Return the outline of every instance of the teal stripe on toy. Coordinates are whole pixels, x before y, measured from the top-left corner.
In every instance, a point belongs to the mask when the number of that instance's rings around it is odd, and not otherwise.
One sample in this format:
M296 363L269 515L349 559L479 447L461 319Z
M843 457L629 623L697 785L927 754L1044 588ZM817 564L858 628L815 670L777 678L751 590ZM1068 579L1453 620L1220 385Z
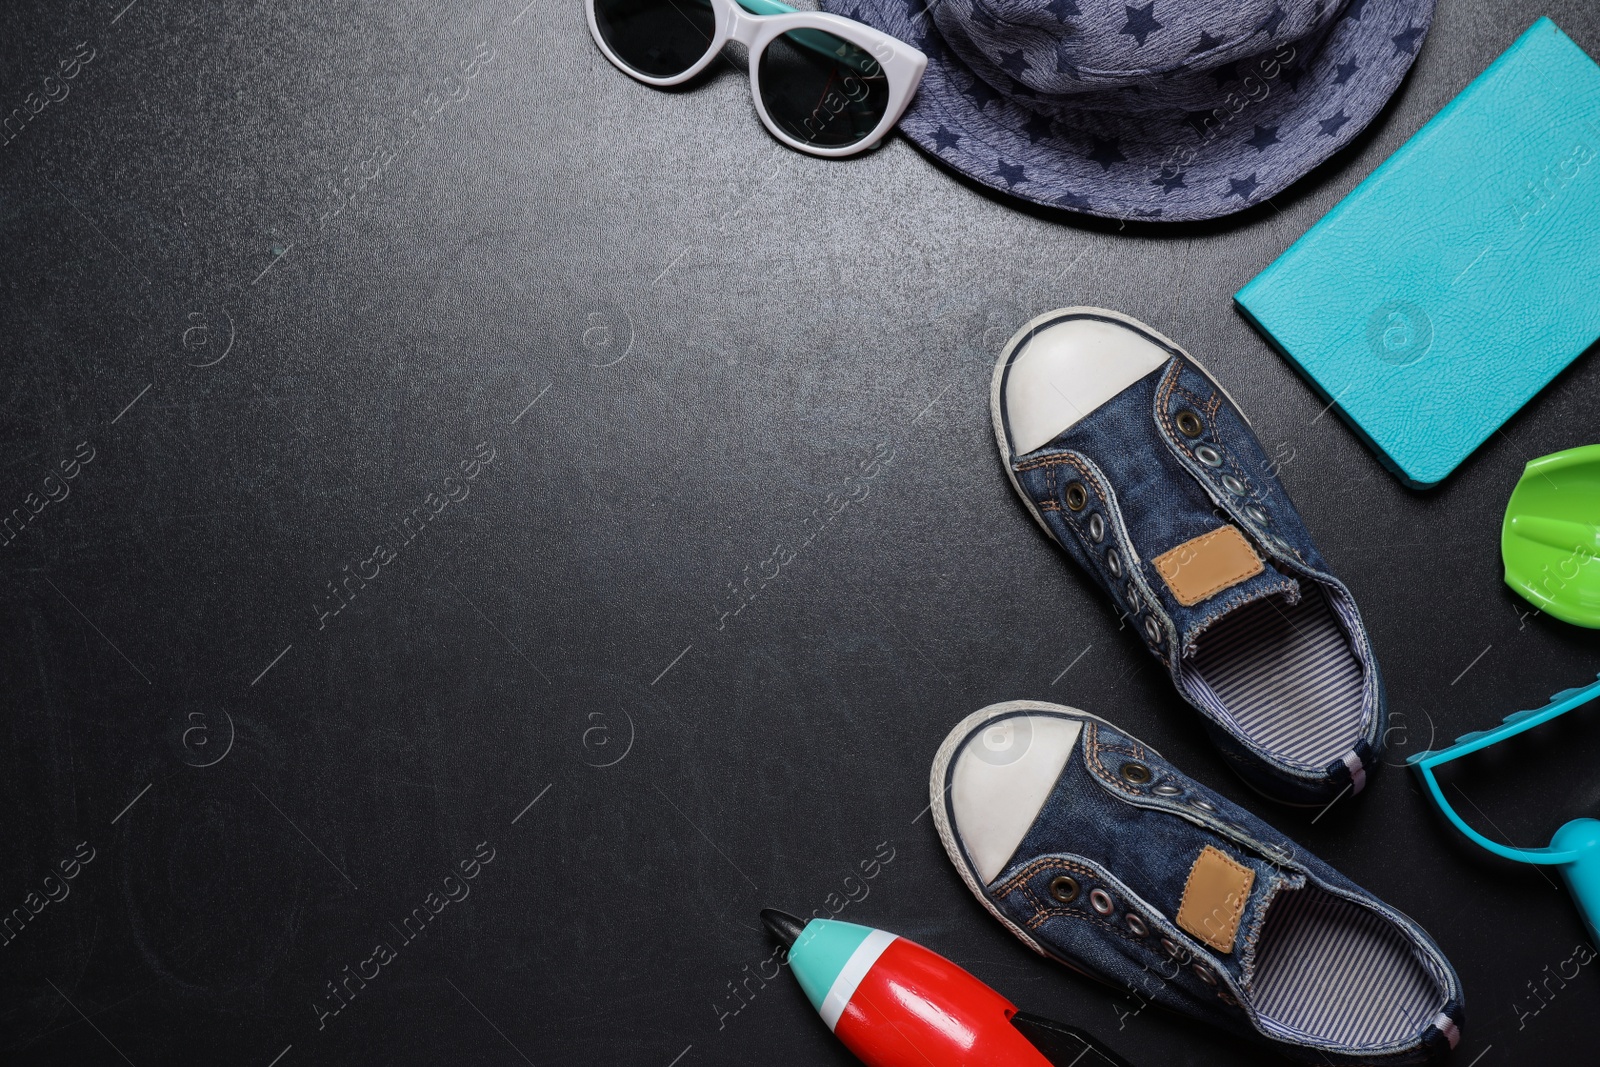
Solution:
M826 996L854 953L873 932L872 928L835 920L815 919L808 923L789 951L788 959L793 972L814 1009L820 1013Z

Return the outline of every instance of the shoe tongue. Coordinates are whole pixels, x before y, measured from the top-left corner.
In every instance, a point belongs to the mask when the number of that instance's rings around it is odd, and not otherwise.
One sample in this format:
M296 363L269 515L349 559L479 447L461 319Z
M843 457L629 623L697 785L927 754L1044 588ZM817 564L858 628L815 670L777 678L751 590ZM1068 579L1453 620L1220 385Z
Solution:
M1199 638L1216 624L1249 605L1278 597L1285 606L1297 603L1302 595L1299 581L1283 573L1267 562L1236 526L1224 523L1181 543L1147 561L1153 572L1151 586L1163 600L1162 607L1178 627L1181 657L1192 656Z
M1304 883L1304 875L1282 870L1230 842L1218 841L1201 847L1187 872L1179 905L1172 916L1176 925L1211 950L1213 960L1223 966L1246 989L1254 972L1257 943L1269 909L1282 891L1299 889Z

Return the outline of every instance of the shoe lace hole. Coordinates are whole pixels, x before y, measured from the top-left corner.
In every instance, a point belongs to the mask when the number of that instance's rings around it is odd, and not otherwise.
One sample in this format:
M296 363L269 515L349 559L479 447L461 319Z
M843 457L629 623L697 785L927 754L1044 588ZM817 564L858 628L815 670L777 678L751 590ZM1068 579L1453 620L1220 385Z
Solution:
M1068 506L1073 512L1080 511L1086 506L1088 498L1087 491L1081 482L1072 482L1066 487L1065 498Z
M1186 409L1178 412L1175 422L1178 428L1185 436L1192 438L1199 437L1204 429L1204 424L1198 415Z
M1217 449L1207 444L1202 444L1194 449L1194 455L1199 461L1212 468L1216 468L1222 466L1222 456Z
M1149 768L1144 764L1133 761L1128 761L1121 766L1120 773L1123 779L1133 784L1145 784L1151 780L1152 774Z
M1110 916L1114 909L1114 903L1109 895L1105 890L1097 888L1090 892L1090 902L1095 911L1102 916Z
M1079 884L1076 879L1066 875L1060 875L1052 879L1049 885L1049 891L1052 897L1062 904L1070 903L1077 898L1079 891Z

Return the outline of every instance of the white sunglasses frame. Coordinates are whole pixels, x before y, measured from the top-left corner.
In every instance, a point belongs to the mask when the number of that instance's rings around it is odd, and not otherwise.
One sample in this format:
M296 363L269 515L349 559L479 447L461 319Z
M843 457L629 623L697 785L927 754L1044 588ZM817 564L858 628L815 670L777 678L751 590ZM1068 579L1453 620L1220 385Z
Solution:
M845 158L877 147L903 116L916 91L928 61L921 51L872 27L834 14L805 11L766 15L748 13L734 0L708 0L715 18L715 30L704 55L684 73L668 77L651 77L633 68L614 53L603 38L597 22L595 0L585 0L587 18L592 37L607 59L630 77L645 84L665 87L683 84L707 68L731 40L747 47L752 97L759 117L770 134L794 150L825 158ZM848 146L823 147L800 141L780 129L768 114L760 89L759 60L766 47L778 36L800 29L823 30L865 50L880 64L887 78L889 95L884 115L868 135Z

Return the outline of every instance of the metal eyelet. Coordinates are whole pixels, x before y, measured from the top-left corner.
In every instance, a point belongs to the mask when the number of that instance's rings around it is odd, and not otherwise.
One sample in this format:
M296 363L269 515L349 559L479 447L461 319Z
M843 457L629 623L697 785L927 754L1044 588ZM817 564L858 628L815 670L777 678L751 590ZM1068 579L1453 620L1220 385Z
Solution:
M1202 965L1197 963L1192 968L1195 974L1208 985L1215 986L1218 984L1218 980L1214 974L1207 968Z
M1201 444L1193 450L1194 457L1207 466L1214 468L1222 467L1223 459L1221 453L1215 448L1208 444Z
M1086 505L1088 501L1087 490L1081 482L1074 481L1068 484L1065 491L1065 499L1068 506L1074 512L1081 511Z
M1119 553L1113 548L1107 550L1106 557L1106 567L1115 578L1121 578L1123 571Z
M1246 505L1243 510L1247 517L1259 524L1264 525L1270 524L1270 518L1263 509L1255 504Z
M1090 892L1090 904L1096 912L1103 916L1110 916L1114 909L1113 900L1105 890L1097 888Z
M1195 798L1192 802L1194 806L1208 812L1214 812L1217 810L1214 805L1200 798Z
M1130 930L1136 937L1142 938L1148 935L1148 927L1140 916L1131 911L1126 914L1126 921Z
M1162 636L1159 625L1153 616L1147 616L1144 621L1144 630L1147 637L1152 644L1160 644Z
M1180 787L1171 783L1163 783L1154 787L1153 792L1162 796L1174 796L1179 795L1182 791Z
M1079 893L1079 884L1076 879L1066 875L1059 875L1050 881L1049 888L1050 895L1059 902L1065 904L1070 903L1076 899Z
M1270 540L1278 547L1284 551L1295 555L1295 548L1285 539L1276 535L1271 535Z
M1238 478L1231 474L1224 474L1221 479L1224 486L1229 492L1236 496L1245 496L1247 493L1247 489L1244 483Z
M1178 411L1175 420L1176 426L1184 435L1190 438L1195 438L1200 436L1204 430L1204 424L1198 415L1187 409Z
M1141 785L1149 782L1153 776L1151 771L1145 764L1134 761L1123 762L1120 768L1120 775L1125 781L1137 785Z
M1160 943L1163 950L1170 958L1176 960L1180 957L1181 951L1179 947L1172 941L1169 938L1163 937Z
M1236 1006L1237 1003L1233 997L1224 989L1219 988L1217 994L1218 998L1225 1004L1229 1006Z
M1105 522L1101 514L1097 512L1091 515L1088 521L1088 533L1092 540L1098 544L1104 539L1105 531Z
M1143 608L1135 584L1130 580L1126 588L1126 596L1132 613L1136 614Z

